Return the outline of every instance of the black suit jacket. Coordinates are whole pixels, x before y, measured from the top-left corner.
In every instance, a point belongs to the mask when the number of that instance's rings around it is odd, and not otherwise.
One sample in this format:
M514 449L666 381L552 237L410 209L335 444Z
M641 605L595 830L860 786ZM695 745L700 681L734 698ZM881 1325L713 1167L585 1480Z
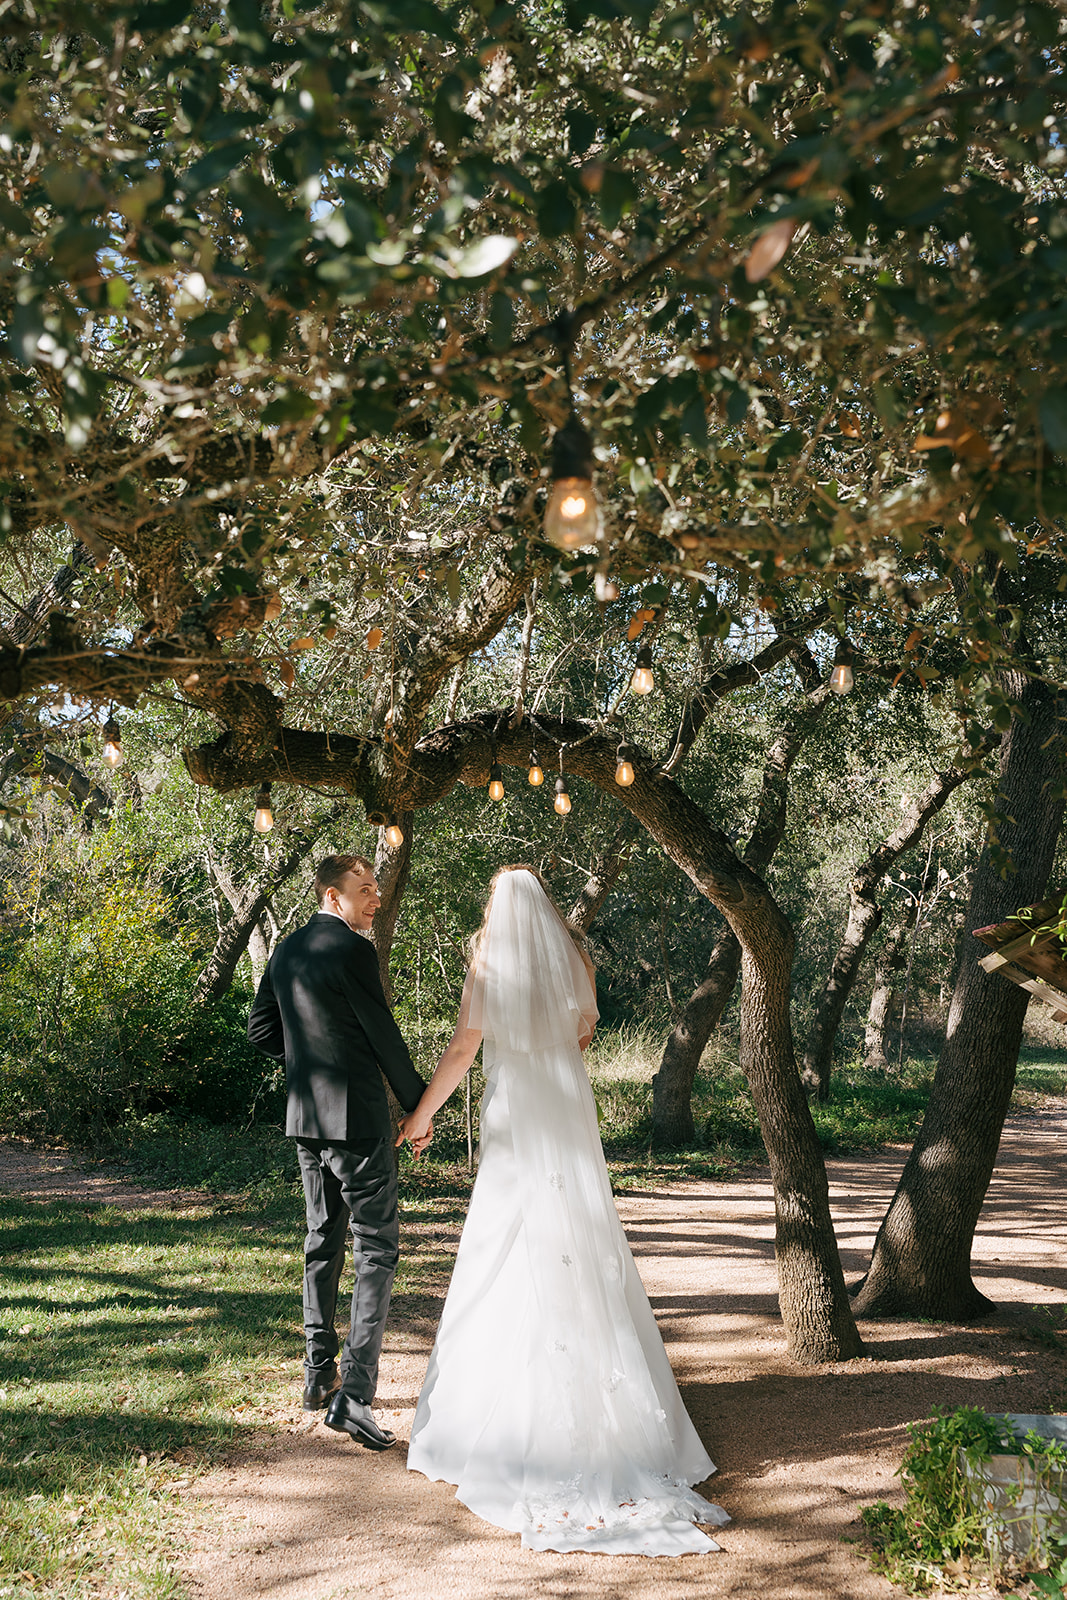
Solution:
M271 958L250 1013L247 1032L251 1043L268 1055L285 1062L288 1089L286 1131L289 1136L336 1142L363 1142L392 1136L383 1073L405 1111L413 1110L426 1086L416 1070L383 993L375 947L334 915L319 912L307 924L283 940Z

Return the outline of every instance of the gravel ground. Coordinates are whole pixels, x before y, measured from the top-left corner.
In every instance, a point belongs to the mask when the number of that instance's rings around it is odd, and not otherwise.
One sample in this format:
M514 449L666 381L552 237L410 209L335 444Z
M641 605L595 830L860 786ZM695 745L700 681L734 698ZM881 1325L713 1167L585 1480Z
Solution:
M622 1196L618 1204L690 1412L720 1469L706 1490L735 1520L715 1534L723 1553L670 1559L523 1552L516 1537L481 1522L455 1501L452 1489L406 1472L404 1446L372 1456L293 1407L287 1430L270 1446L195 1484L195 1500L206 1515L187 1572L196 1592L212 1600L424 1600L501 1600L529 1596L638 1600L695 1600L696 1596L761 1596L765 1600L882 1600L899 1592L872 1573L857 1545L861 1506L894 1495L907 1422L926 1416L935 1405L1040 1413L1067 1410L1067 1358L1034 1336L1034 1307L1064 1304L1067 1286L1067 1110L1012 1119L975 1242L976 1281L1001 1309L979 1326L865 1323L866 1356L858 1361L803 1370L789 1361L775 1307L772 1198L766 1171L732 1183L693 1182ZM906 1152L830 1163L832 1206L849 1278L861 1274ZM387 1336L379 1401L391 1425L406 1439L432 1339L432 1318L405 1318L402 1304Z
M716 1534L722 1553L670 1559L523 1552L516 1537L482 1523L455 1501L451 1488L406 1472L404 1444L381 1456L362 1451L299 1410L298 1363L294 1359L292 1399L268 1444L236 1451L228 1464L186 1490L191 1546L184 1573L191 1591L205 1600L436 1600L509 1600L529 1596L606 1600L696 1600L697 1596L761 1596L765 1600L883 1600L900 1593L870 1571L859 1546L861 1506L898 1493L894 1477L905 1443L905 1425L938 1406L977 1405L992 1411L1067 1412L1067 1354L1054 1350L1033 1309L1067 1301L1067 1109L1061 1105L1009 1121L975 1243L975 1278L999 1309L979 1326L864 1323L866 1355L851 1363L801 1369L789 1361L776 1311L771 1190L764 1169L730 1183L689 1182L620 1196L619 1208L688 1407L720 1470L705 1489L735 1520ZM847 1276L861 1274L906 1153L893 1150L830 1164L831 1198ZM389 1423L406 1440L432 1339L436 1305L399 1296L387 1336L379 1401ZM52 1199L61 1195L145 1206L149 1192L80 1174L59 1156L35 1178L29 1153L0 1166L0 1185ZM459 1233L437 1224L406 1239L408 1252L454 1250Z

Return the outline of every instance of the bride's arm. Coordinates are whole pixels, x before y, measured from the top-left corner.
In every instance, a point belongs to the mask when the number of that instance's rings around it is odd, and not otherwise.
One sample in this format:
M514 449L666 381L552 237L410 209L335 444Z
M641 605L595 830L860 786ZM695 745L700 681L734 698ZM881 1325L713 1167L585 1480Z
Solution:
M596 982L595 969L588 955L580 945L578 951L587 972L592 993L592 1008L590 1013L583 1015L578 1040L579 1048L584 1052L591 1041L594 1033L595 1025L599 1014L596 1004Z
M415 1109L399 1121L398 1145L408 1138L417 1146L428 1140L433 1117L463 1079L473 1062L482 1040L482 1035L477 1029L457 1029L441 1057L426 1088Z
M470 981L465 986L456 1028L438 1063L426 1088L415 1109L399 1121L398 1145L410 1139L417 1155L429 1140L433 1117L463 1079L473 1062L482 1041L481 1031L467 1026Z

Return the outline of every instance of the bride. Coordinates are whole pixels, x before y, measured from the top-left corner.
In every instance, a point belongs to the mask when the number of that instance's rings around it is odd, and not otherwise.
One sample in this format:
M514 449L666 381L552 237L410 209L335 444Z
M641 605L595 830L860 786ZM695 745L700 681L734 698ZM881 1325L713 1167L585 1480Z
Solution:
M598 1131L596 1109L581 1057L598 1018L592 969L533 868L505 867L495 877L463 993L457 1027L418 1106L399 1125L418 1152L428 1141L432 1116L462 1080L483 1041L486 1085L482 1106L479 1168L439 1329L414 1421L407 1465L430 1478L456 1484L459 1501L497 1527L520 1532L525 1548L672 1555L720 1549L695 1523L722 1524L729 1516L691 1490L715 1470L684 1408L650 1307L615 1209Z

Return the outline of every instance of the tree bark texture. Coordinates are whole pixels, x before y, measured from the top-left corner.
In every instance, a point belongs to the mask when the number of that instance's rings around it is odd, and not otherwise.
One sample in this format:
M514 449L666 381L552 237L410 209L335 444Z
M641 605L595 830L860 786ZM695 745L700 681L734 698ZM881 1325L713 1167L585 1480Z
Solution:
M856 1313L865 1316L910 1316L962 1321L984 1313L991 1304L971 1281L970 1256L973 1233L995 1163L1003 1122L1011 1095L1028 994L1010 981L978 966L984 948L967 936L950 1007L946 1035L924 1121L876 1239L871 1265L855 1302ZM1063 812L1061 707L1044 684L1015 671L1005 674L1008 697L1021 711L1001 740L999 785L995 803L996 842L985 846L976 869L965 931L1006 920L1016 909L1041 899L1054 858ZM1003 852L1011 869L1003 873Z
M640 826L634 817L627 815L619 824L611 841L590 869L586 882L576 899L567 918L570 925L583 934L588 932L601 908L621 876L629 859L630 848L640 834Z
M387 1001L392 1004L392 988L390 966L390 955L403 895L410 873L414 818L412 811L406 811L397 818L403 833L403 842L395 848L386 841L386 828L380 828L375 857L375 872L381 904L372 924L371 936L376 948L382 984Z
M781 1233L782 1313L795 1360L816 1363L854 1355L859 1346L831 1225L822 1155L800 1083L788 1022L792 933L762 878L737 857L726 837L645 752L637 752L634 784L623 790L614 782L616 739L594 723L568 718L544 720L528 714L517 728L508 726L506 710L487 710L461 723L436 729L420 741L408 762L389 766L367 758L368 741L285 729L268 757L235 758L222 741L186 755L193 778L223 790L248 784L251 766L257 776L277 776L281 761L281 781L332 785L360 795L372 815L381 803L393 812L436 803L457 783L484 785L492 760L525 769L533 733L546 770L556 767L586 780L630 812L729 922L755 969L765 973L748 1008L747 1038L759 1070L760 1108L779 1107L767 1125L768 1148L777 1137L785 1141L775 1166L776 1204L790 1223Z
M906 965L908 935L918 911L918 900L909 903L905 919L892 930L886 940L876 968L865 1031L864 1050L865 1067L876 1070L888 1070L889 1062L885 1049L885 1038L897 980Z
M810 1110L796 1067L789 1014L793 935L790 923L768 894L761 905L752 907L743 936L741 1065L750 1085L770 1163L775 1197L775 1244L781 1314L787 1331L789 1353L802 1364L849 1359L861 1353L862 1346L849 1303L829 1209L827 1174Z
M845 931L826 978L817 1006L803 1060L802 1077L806 1089L821 1101L829 1097L834 1045L842 1017L870 940L882 921L882 909L878 897L881 882L887 871L920 840L929 821L940 811L951 794L977 771L977 766L954 766L938 774L909 809L898 828L874 850L856 872L849 886L849 912Z
M216 863L214 870L218 881L231 903L233 913L220 930L210 957L198 976L194 987L193 1002L197 1005L211 1004L221 998L232 984L238 964L274 893L297 873L315 842L318 833L292 835L290 852L265 875L237 890Z
M709 956L704 975L678 1017L666 1043L659 1070L653 1080L653 1136L659 1143L682 1147L691 1146L696 1136L691 1104L693 1085L703 1052L732 995L741 963L741 947L729 926L718 937ZM758 872L765 871L784 836L787 814L789 773L798 753L828 704L828 693L810 656L804 650L797 665L803 679L812 684L790 720L768 749L763 775L757 819L744 854L745 863ZM791 654L799 651L793 640Z
M726 925L718 936L709 955L704 975L686 1003L667 1040L659 1069L653 1079L653 1130L656 1141L681 1148L691 1147L696 1139L692 1108L692 1091L697 1069L712 1033L717 1026L734 990L741 964L741 947L730 927Z

